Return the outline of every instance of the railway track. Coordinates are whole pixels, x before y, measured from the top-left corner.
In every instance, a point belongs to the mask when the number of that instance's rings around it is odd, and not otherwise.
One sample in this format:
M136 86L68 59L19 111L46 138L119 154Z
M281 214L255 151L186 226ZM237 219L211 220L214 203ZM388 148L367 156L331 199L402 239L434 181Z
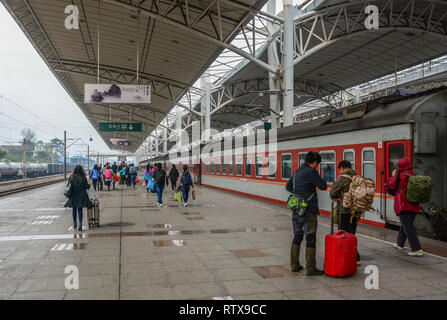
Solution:
M51 180L46 180L41 178L33 179L29 179L26 181L21 181L13 183L9 183L5 188L7 189L0 189L0 197L2 197L21 192L46 186L64 181L63 175L59 176L61 177L51 177ZM22 184L19 186L20 185L15 186L17 184ZM23 183L27 183L24 186Z

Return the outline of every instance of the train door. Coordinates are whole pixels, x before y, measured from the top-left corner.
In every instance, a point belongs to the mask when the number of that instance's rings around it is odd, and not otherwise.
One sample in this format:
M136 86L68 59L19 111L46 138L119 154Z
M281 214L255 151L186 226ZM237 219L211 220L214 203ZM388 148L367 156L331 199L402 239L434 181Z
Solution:
M409 150L407 150L407 146L404 142L400 141L394 141L390 142L386 142L385 148L386 148L385 166L385 170L384 175L380 175L385 178L382 182L382 189L381 193L385 202L384 208L385 212L386 221L395 224L400 221L399 220L394 211L394 199L387 194L387 191L385 186L386 180L392 177L392 172L398 168L397 163L399 160L409 153Z

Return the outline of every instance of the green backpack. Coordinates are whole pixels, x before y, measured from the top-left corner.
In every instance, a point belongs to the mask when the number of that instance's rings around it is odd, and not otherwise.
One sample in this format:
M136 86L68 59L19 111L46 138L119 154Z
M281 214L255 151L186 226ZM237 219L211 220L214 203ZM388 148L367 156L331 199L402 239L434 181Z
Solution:
M405 172L402 173L406 174L409 178L406 195L407 199L410 203L426 203L431 201L432 183L431 177L422 175L417 175L413 176Z

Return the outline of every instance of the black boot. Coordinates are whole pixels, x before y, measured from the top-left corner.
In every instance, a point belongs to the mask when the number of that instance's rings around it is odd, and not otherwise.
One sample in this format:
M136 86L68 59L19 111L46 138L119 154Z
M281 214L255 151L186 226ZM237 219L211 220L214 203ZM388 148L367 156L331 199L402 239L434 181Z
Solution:
M290 262L292 272L298 272L304 269L303 266L300 265L299 261L300 249L300 245L297 245L292 243L291 249Z
M316 248L306 248L306 275L309 276L323 275L325 273L322 271L317 269L316 266Z

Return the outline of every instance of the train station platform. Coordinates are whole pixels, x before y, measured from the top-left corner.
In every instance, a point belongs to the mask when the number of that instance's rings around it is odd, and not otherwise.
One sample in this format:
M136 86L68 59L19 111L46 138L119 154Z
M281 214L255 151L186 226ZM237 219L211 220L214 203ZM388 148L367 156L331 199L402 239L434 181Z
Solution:
M289 255L292 236L290 215L286 207L203 187L196 187L197 197L185 208L174 200L170 185L164 192L165 207L159 208L156 204L156 195L147 193L141 184L134 190L121 185L117 191L98 191L101 211L101 225L97 228L88 229L85 213L82 232L73 230L71 210L64 208L63 183L57 184L0 198L0 299L241 299L255 300L266 299L447 299L447 243L420 238L427 253L424 257L408 257L408 250L399 251L392 246L397 231L362 225L358 229L359 250L363 261L356 275L342 279L323 276L307 277L304 272L290 273ZM329 233L329 217L319 216L317 247L317 266L323 269L324 236ZM66 290L64 269L71 264L79 269L79 289ZM365 268L370 265L377 266L379 273L379 289L365 288ZM304 263L304 249L300 260Z

